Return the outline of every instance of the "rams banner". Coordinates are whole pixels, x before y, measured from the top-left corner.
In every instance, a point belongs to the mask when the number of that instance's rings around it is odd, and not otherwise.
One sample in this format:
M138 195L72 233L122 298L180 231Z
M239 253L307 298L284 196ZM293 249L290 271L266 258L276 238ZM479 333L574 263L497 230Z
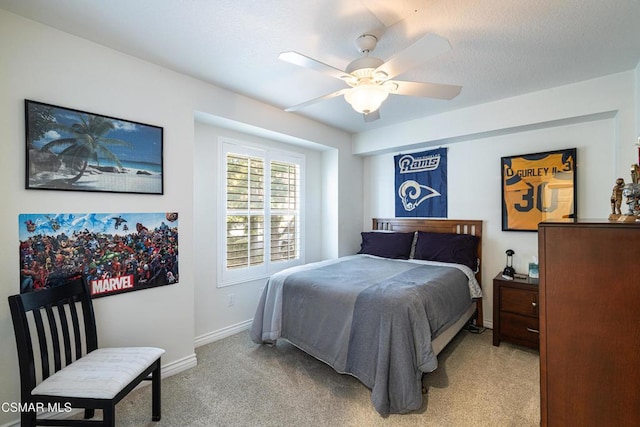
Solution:
M394 157L395 167L395 184L396 192L395 213L396 217L428 217L447 218L447 167L446 148L440 148L435 150L409 154L401 154Z
M574 218L576 210L576 148L563 150L507 157L502 157L502 215L502 230L507 231L513 230L530 231L537 231L538 223L542 221L569 218Z

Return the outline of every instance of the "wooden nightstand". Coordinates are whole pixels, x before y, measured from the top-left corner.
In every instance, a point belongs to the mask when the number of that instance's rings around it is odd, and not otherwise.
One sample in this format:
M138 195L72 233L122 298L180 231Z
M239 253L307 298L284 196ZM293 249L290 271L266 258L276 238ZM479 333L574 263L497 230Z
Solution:
M501 341L506 341L536 349L539 349L539 311L538 300L539 293L537 279L518 279L508 280L503 278L500 272L493 280L493 345L498 347Z

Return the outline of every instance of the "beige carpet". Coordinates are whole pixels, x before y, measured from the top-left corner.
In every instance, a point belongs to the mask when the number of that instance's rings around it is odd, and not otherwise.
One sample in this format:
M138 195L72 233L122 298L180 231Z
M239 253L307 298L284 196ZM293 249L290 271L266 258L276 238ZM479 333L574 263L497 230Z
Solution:
M116 421L119 426L385 426L539 426L539 359L537 351L502 343L500 347L492 346L491 329L482 334L460 333L440 355L438 370L425 376L424 382L428 389L422 409L415 413L382 417L372 408L369 390L353 377L336 373L329 367L285 342L279 342L276 348L252 344L246 331L197 349L198 367L163 380L162 419L158 424L150 422L150 389L146 387L135 391L117 406Z

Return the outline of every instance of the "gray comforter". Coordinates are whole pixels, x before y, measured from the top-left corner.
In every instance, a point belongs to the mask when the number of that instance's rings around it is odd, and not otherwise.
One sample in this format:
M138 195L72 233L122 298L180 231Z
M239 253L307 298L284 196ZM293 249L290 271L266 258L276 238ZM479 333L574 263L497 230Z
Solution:
M422 405L421 382L422 372L432 372L437 366L437 359L431 347L431 340L453 323L469 308L473 298L482 294L471 269L462 265L419 261L398 261L364 255L357 255L288 269L271 277L261 297L251 329L251 339L257 343L273 342L280 338L284 338L311 355L327 363L338 372L351 374L372 390L372 403L380 414L403 413L419 409Z

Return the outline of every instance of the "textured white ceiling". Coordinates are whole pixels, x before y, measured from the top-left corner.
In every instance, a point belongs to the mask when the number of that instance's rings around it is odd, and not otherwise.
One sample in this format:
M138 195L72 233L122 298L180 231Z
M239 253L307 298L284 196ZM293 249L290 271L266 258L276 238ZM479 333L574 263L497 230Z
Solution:
M442 112L632 69L640 59L640 0L261 0L0 0L1 8L67 32L279 107L285 108L346 87L340 80L278 60L279 52L294 50L341 69L358 56L354 41L361 33L372 32L381 38L373 55L385 60L429 31L448 39L454 49L398 77L407 80L462 85L462 94L450 101L391 95L381 108L381 119L367 124L340 96L290 114L300 114L354 133Z

